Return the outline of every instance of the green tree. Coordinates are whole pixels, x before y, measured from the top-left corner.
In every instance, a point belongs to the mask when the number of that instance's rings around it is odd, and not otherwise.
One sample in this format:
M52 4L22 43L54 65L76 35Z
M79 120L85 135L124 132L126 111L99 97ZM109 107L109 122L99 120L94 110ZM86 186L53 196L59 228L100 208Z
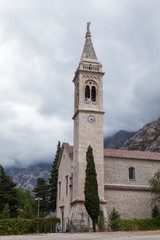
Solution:
M115 231L119 230L119 226L120 222L119 224L120 216L120 215L117 210L113 207L112 211L109 216L109 224L111 228Z
M49 180L50 186L50 208L52 212L53 210L53 213L56 209L57 193L57 188L58 174L57 165L61 150L61 146L60 142L58 142L56 154L54 159L51 172L51 176Z
M48 214L49 210L49 186L43 178L37 178L37 183L34 189L33 190L34 194L36 198L40 198L43 200L40 200L40 210L43 212L44 216Z
M155 218L158 216L160 216L160 211L157 205L154 205L153 209L152 207L152 217Z
M154 195L153 200L154 203L159 202L160 202L160 169L159 169L150 180L149 179L151 193Z
M25 189L21 188L23 187L18 187L20 188L17 188L17 198L19 210L19 213L20 217L25 218L32 219L37 217L37 203L35 199L29 190Z
M6 175L6 174L1 164L0 167L0 213L2 212L3 208L4 208L6 203L8 203L10 209L10 213L11 217L17 217L17 192L15 186L16 188L16 183L13 182L11 177Z
M100 211L100 206L99 202L98 189L97 177L94 160L93 151L91 146L89 146L86 153L86 159L87 163L86 170L85 184L84 188L85 202L85 206L88 213L92 220L93 226L93 230L95 233L96 229L96 225Z
M10 217L10 212L9 205L7 202L4 207L0 217L2 218L0 219L9 219Z

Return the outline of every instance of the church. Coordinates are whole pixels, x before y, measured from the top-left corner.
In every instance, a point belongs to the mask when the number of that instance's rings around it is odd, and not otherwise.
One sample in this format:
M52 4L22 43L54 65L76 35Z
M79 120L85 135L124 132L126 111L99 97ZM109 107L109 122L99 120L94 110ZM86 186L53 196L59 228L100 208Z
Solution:
M61 152L57 167L58 171L57 211L57 217L61 218L62 230L65 232L67 225L71 223L76 229L81 230L90 229L92 222L84 206L84 189L86 162L86 152L89 145L92 147L96 169L101 212L103 212L103 216L107 219L113 207L118 211L122 218L146 218L151 217L151 203L152 197L149 188L149 180L160 167L160 153L156 153L135 151L108 149L104 149L103 138L103 78L104 74L101 63L98 60L92 42L90 28L90 23L88 23L84 46L81 58L73 79L74 89L74 112L73 116L74 126L74 137L73 146L70 146L69 143L63 143Z

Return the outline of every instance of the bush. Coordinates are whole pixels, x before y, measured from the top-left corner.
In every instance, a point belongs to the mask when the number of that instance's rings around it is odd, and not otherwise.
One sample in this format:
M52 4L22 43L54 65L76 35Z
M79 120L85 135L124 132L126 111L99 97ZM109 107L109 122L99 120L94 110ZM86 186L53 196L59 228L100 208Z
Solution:
M56 225L59 221L60 224L60 219L58 218L47 218L29 219L22 219L18 218L20 219L8 219L0 220L0 235L14 235L30 233L34 233L41 232L39 233L55 232Z
M109 225L113 231L118 231L120 228L120 214L116 210L114 207L113 209L109 216Z
M152 217L154 218L158 216L160 216L160 211L157 205L154 205L153 209L152 207Z
M120 230L124 231L141 230L141 231L146 230L156 230L160 229L160 216L158 216L155 218L137 219L122 219L112 220L111 223L113 227L114 228L111 228L115 231ZM118 226L118 228L116 228L113 226Z

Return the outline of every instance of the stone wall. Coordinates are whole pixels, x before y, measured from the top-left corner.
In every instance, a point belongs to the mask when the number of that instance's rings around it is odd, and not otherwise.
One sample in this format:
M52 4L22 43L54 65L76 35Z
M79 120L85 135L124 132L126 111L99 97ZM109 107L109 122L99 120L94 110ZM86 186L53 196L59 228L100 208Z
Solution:
M104 165L105 181L105 200L107 201L106 208L109 215L112 210L114 206L121 215L122 218L144 218L151 217L151 199L152 197L149 191L149 179L151 179L156 171L160 168L160 161L156 160L129 159L105 157ZM135 169L135 179L130 181L129 176L129 168L132 167Z

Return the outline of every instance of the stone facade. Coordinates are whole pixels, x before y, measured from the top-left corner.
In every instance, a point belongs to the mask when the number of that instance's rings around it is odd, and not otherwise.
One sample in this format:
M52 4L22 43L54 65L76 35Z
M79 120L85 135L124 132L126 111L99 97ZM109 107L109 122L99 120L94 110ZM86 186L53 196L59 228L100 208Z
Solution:
M149 190L149 179L151 179L156 171L160 168L160 153L154 153L135 151L130 151L105 149L104 163L104 167L105 185L104 184L105 192L105 198L107 202L106 206L108 215L112 210L114 206L121 215L122 218L144 218L151 217L151 194ZM134 178L132 179L129 178L129 171L130 167L134 169Z

